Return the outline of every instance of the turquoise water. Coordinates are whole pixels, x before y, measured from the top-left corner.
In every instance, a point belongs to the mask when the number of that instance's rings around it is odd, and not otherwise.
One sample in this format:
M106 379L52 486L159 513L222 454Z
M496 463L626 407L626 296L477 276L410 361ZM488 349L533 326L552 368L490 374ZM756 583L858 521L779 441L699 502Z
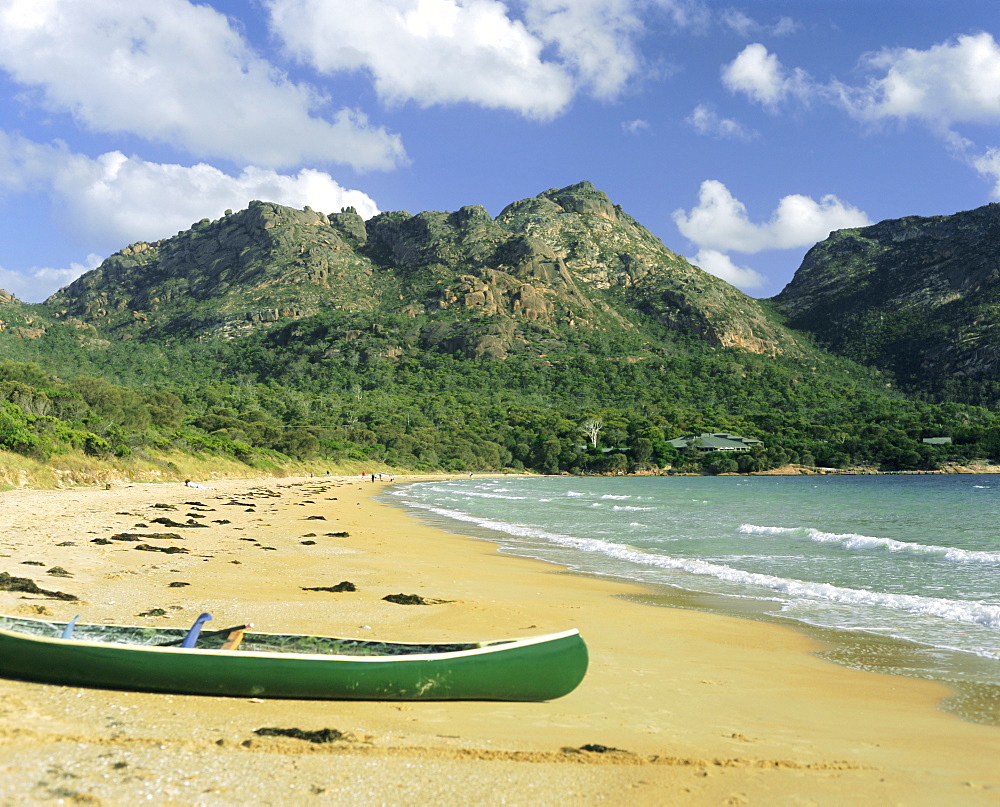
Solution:
M394 489L388 499L456 532L489 536L507 552L557 562L580 572L602 574L703 595L726 611L726 602L778 618L837 631L903 640L913 645L901 672L967 683L1000 685L1000 475L926 475L916 476L744 477L509 477L418 483Z

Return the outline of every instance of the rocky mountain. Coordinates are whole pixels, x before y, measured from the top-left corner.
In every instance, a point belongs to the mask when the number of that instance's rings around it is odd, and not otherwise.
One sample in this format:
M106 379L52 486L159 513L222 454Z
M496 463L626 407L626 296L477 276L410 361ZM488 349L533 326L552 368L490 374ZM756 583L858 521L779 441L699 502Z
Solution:
M32 339L42 335L51 321L38 307L25 304L9 293L0 288L0 332L6 332L22 339Z
M793 334L775 322L757 302L674 253L587 181L510 204L494 219L479 205L452 212L385 212L365 222L352 208L329 214L257 201L216 221L203 220L170 239L128 246L44 302L44 310L62 321L92 325L108 337L140 339L171 335L233 337L259 326L328 311L389 314L412 320L421 341L449 345L467 355L501 357L517 352L545 351L573 332L639 330L652 324L717 345L763 354L794 354L801 350Z
M1000 417L996 409L956 405L953 400L972 400L971 389L956 389L953 379L993 375L998 208L947 217L903 220L837 233L811 251L792 284L774 301L755 301L674 253L591 184L581 183L512 203L495 217L477 205L450 212L385 212L365 221L352 209L329 214L259 202L156 242L131 244L40 305L0 295L0 447L46 462L82 451L85 461L146 462L173 474L175 457L212 455L263 469L285 459L428 470L533 469L549 473L607 473L672 468L713 473L764 470L791 463L828 468L929 469L986 459L1000 462ZM935 390L941 403L887 389L885 374L814 347L807 329L838 350L917 379L933 370L953 386ZM739 457L677 451L670 438L719 430L761 441Z
M904 218L884 221L872 226L836 231L808 252L790 284L772 300L793 328L813 332L828 348L895 374L905 385L934 392L949 389L960 392L1000 377L1000 204L995 203L977 209L944 216Z

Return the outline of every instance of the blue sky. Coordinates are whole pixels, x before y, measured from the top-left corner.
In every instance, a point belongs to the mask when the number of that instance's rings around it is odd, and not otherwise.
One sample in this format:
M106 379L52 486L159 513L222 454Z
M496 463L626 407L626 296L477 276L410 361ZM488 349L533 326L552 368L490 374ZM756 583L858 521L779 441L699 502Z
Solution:
M448 210L479 203L496 216L509 202L587 179L676 251L756 297L773 296L790 280L807 249L835 229L904 216L949 214L1000 200L1000 12L997 0L844 0L709 2L702 0L249 0L0 0L0 288L37 303L130 242L168 237L194 223L260 199L331 212L352 204L366 217L385 210Z

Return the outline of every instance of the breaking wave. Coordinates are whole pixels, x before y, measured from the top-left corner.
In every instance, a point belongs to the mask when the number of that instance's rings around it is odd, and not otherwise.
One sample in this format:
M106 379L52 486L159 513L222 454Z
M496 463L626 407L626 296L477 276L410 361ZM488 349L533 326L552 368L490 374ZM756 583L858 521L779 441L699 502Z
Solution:
M677 570L738 584L762 588L780 595L850 605L866 605L937 617L957 622L1000 628L1000 606L988 604L906 594L894 594L799 580L737 569L726 565L697 559L672 557L594 538L582 538L554 533L524 525L510 523L416 502L409 502L413 506L455 520L473 523L480 527L511 535L530 538L647 567ZM750 532L777 534L794 531L786 528L744 526Z
M829 533L809 528L773 527L744 524L737 529L738 534L777 535L787 535L804 538L819 543L837 545L849 550L881 550L939 557L951 561L973 563L1000 563L1000 552L969 550L959 548L899 541L893 539L876 537L850 533L846 534Z

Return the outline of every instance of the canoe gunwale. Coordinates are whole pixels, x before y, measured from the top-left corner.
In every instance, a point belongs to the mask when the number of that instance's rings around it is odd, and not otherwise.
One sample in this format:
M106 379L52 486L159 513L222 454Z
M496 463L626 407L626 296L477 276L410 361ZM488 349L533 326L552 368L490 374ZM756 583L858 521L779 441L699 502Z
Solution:
M445 661L451 659L496 653L558 640L579 634L578 629L570 629L555 633L517 639L472 643L480 646L467 649L444 652L368 655L320 653L274 652L240 649L230 650L199 648L191 648L95 641L83 639L64 639L58 636L46 636L24 633L0 626L0 635L16 640L65 647L93 648L98 647L142 653L165 653L172 656L178 654L197 656L211 655L263 659L268 658L294 660L330 661L368 663ZM255 633L250 636L284 636L285 634ZM398 643L384 642L388 645L404 645L408 643ZM345 641L368 641L355 639L341 639ZM337 639L341 637L320 637L316 638ZM456 643L437 643L443 645Z

